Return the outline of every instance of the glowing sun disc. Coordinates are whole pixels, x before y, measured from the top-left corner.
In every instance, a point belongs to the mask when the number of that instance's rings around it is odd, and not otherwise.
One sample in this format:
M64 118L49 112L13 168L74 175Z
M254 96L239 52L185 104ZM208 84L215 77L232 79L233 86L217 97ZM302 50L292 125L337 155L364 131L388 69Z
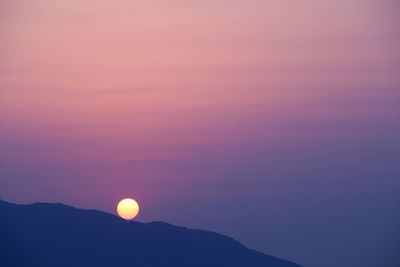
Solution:
M118 203L117 208L118 215L122 218L126 220L130 220L134 218L138 215L139 211L139 207L138 203L134 200L129 198L125 198Z

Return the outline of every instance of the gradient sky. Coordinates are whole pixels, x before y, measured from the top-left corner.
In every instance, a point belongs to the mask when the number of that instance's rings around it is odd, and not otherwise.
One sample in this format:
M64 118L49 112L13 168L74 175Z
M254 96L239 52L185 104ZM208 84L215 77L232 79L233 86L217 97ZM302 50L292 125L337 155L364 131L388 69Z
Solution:
M179 225L216 231L233 237L249 247L311 267L391 267L400 262L397 253L400 246L400 30L398 26L399 3L395 0L305 1L273 0L134 1L42 0L35 1L1 0L0 5L0 198L16 203L61 202L83 208L93 208L115 213L116 202L123 197L132 196L141 203L140 221L160 220Z

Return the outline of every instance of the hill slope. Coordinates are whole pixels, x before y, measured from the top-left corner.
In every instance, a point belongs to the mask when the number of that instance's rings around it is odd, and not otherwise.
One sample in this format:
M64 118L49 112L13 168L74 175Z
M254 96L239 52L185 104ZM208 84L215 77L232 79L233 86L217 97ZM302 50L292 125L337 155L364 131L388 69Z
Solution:
M250 250L231 238L215 233L205 231L189 229L159 222L145 223L125 221L113 215L94 210L81 210L61 204L50 204L40 203L29 205L20 205L8 203L0 200L0 266L7 267L19 267L23 266L36 267L54 266L117 267L133 266L144 267L262 267L299 267L299 265L270 256Z

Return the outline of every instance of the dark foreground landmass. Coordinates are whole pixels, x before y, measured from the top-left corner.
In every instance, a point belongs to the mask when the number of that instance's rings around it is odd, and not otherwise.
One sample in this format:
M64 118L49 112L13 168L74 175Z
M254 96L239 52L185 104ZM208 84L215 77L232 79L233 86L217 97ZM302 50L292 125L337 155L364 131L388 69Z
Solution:
M299 265L248 249L233 239L216 233L179 227L160 222L145 223L125 221L113 215L94 210L83 210L60 204L52 204L40 203L28 205L20 205L8 203L0 200L0 267L44 267L49 266L56 267L123 267L127 266L150 267L299 267Z

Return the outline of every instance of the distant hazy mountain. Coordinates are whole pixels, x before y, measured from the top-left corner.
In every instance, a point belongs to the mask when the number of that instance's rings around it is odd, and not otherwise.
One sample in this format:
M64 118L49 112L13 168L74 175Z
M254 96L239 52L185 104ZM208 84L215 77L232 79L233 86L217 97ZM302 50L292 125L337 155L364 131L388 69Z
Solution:
M65 266L76 267L121 267L125 266L138 267L259 267L299 267L299 265L248 249L233 239L216 233L179 227L160 222L144 223L125 221L113 215L94 210L83 210L60 204L49 204L41 203L29 205L20 205L8 203L0 200L0 267L61 267Z

